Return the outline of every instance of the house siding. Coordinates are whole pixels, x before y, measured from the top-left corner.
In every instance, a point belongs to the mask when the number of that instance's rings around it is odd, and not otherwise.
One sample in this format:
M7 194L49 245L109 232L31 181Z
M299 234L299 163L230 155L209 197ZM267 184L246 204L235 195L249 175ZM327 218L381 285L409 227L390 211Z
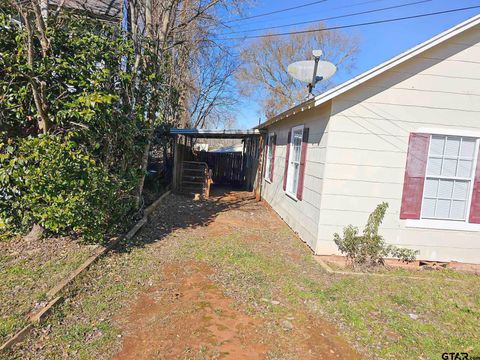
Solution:
M317 254L338 253L332 239L335 232L339 232L349 223L363 228L371 211L382 201L388 201L390 206L380 231L388 243L420 250L419 259L449 261L480 262L480 232L410 228L399 218L409 134L424 128L437 128L451 131L454 135L456 130L480 132L480 27L476 26L393 68L332 100L330 121L328 127L328 150L324 159L318 229L318 238L314 249Z
M269 127L268 132L274 132L277 136L276 154L274 164L274 177L271 183L263 179L262 188L262 196L292 229L314 250L318 236L318 228L320 211L322 184L326 152L326 146L328 131L328 121L330 114L330 108L328 104L319 108L304 111L299 113L288 122L281 122ZM297 201L286 195L283 186L285 163L286 146L288 139L288 132L296 125L303 125L309 129L309 136L304 181L303 200Z

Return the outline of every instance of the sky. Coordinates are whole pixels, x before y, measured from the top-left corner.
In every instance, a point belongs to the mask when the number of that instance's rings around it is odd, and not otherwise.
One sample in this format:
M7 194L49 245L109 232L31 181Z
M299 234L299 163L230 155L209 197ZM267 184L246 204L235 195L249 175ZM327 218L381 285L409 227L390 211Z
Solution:
M346 33L360 37L360 51L355 68L349 74L340 68L332 79L337 85L385 61L451 27L471 17L480 13L480 8L420 18L380 24L342 29ZM284 12L232 22L233 31L248 30L312 20L405 4L415 3L422 0L324 0L323 2ZM421 3L384 11L325 21L327 27L346 25L440 11L480 5L480 0L425 0ZM258 0L245 8L245 12L240 17L248 17L315 2L312 0ZM237 125L241 128L249 128L257 125L261 114L255 101L248 99L241 99L237 112ZM283 27L275 31L282 32L300 30L309 25ZM223 40L238 48L249 43L244 41ZM246 32L245 35L261 35L264 31ZM225 38L241 36L245 34L225 35ZM232 16L231 19L238 19L239 16Z

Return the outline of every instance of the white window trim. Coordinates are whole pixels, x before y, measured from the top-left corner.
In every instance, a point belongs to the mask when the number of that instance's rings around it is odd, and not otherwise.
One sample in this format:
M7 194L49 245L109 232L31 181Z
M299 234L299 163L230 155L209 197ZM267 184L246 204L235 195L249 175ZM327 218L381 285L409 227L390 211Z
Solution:
M480 231L480 224L474 224L463 221L447 220L425 219L408 219L404 221L407 228L422 228L431 229L448 230L471 231L475 232Z
M454 136L480 138L480 131L476 130L464 129L454 128L456 129L442 128L431 128L421 127L412 132L419 133L425 133L431 135L439 135Z
M473 172L472 183L467 201L468 207L466 216L466 220L453 220L431 219L405 219L405 225L408 228L420 228L446 230L469 231L477 232L480 231L480 224L473 224L468 222L470 215L475 177L475 173L478 162L479 152L480 132L461 129L429 128L420 128L414 132L416 132L429 134L430 136L435 135L457 136L464 137L476 138L476 143L472 169ZM423 206L423 197L424 195L422 191L422 208ZM430 150L430 143L429 145L428 154ZM423 190L425 192L425 186ZM421 208L421 214L423 209Z
M285 191L286 196L290 198L295 201L299 201L299 200L296 195L294 195L291 193L287 191Z
M267 143L266 160L265 158L266 164L265 169L264 180L268 182L268 183L272 183L272 181L270 179L270 168L271 166L268 155L269 147L274 136L274 134L273 132L269 132L267 136ZM272 148L272 160L273 158L273 146Z
M304 125L299 125L292 128L291 129L291 134L290 143L288 144L289 148L289 157L288 161L286 190L285 191L286 195L293 199L293 200L298 201L297 195L298 189L298 182L297 185L297 190L294 194L293 192L289 191L289 181L293 181L293 179L289 178L294 175L290 171L290 167L291 159L293 155L293 142L294 132L300 130L301 128L302 134L302 141L303 143L303 139ZM303 150L301 149L300 149L300 153ZM300 170L300 165L299 167L299 172ZM301 157L301 153L300 154Z

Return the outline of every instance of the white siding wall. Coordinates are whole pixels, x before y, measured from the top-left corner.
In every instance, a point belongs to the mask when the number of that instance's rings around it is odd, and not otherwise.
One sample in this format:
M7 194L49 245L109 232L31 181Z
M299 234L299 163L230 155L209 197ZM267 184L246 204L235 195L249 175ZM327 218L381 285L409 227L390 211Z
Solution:
M284 220L310 247L314 250L318 235L318 226L321 197L323 173L324 168L327 133L326 129L330 112L330 106L326 106L319 108L299 113L288 121L283 121L270 127L268 131L277 133L277 142L274 166L274 174L272 183L263 180L262 189L262 196ZM297 201L286 195L283 189L283 183L285 164L285 156L288 133L292 127L302 124L310 129L305 170L303 200Z
M333 99L331 120L329 124L328 147L324 176L316 252L320 254L337 253L336 247L332 240L333 232L341 232L344 226L351 223L362 228L371 212L379 202L388 201L390 206L381 230L387 242L420 250L419 259L446 261L451 260L480 263L480 232L407 228L404 220L399 219L409 133L425 127L458 130L480 131L480 27L476 27L426 52L338 97Z

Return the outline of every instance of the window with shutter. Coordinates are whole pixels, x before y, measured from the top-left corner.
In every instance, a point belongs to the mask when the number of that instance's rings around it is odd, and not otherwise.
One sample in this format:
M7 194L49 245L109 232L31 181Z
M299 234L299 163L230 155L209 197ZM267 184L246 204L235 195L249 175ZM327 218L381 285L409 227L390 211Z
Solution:
M302 201L303 197L304 181L305 176L306 160L307 151L308 147L309 129L310 128L304 128L303 131L300 162L299 177L298 185L297 190L297 199Z
M284 170L283 185L283 190L286 191L287 187L287 181L289 165L290 153L291 133L291 131L289 131L288 134L286 147L285 162Z
M265 169L265 180L270 181L272 181L273 177L273 172L274 150L274 139L275 137L273 133L269 133L267 137L267 145L266 147L267 149Z
M288 166L286 188L286 192L290 195L296 198L299 183L300 171L301 153L302 147L303 133L304 127L302 125L292 128L291 135L291 140L289 145L288 145L290 149L289 154Z
M411 134L408 153L401 213L400 218L405 219L415 219L424 224L436 225L441 224L453 229L455 225L460 229L471 223L480 223L480 196L479 185L480 177L480 164L478 160L479 139L474 137L439 134Z

